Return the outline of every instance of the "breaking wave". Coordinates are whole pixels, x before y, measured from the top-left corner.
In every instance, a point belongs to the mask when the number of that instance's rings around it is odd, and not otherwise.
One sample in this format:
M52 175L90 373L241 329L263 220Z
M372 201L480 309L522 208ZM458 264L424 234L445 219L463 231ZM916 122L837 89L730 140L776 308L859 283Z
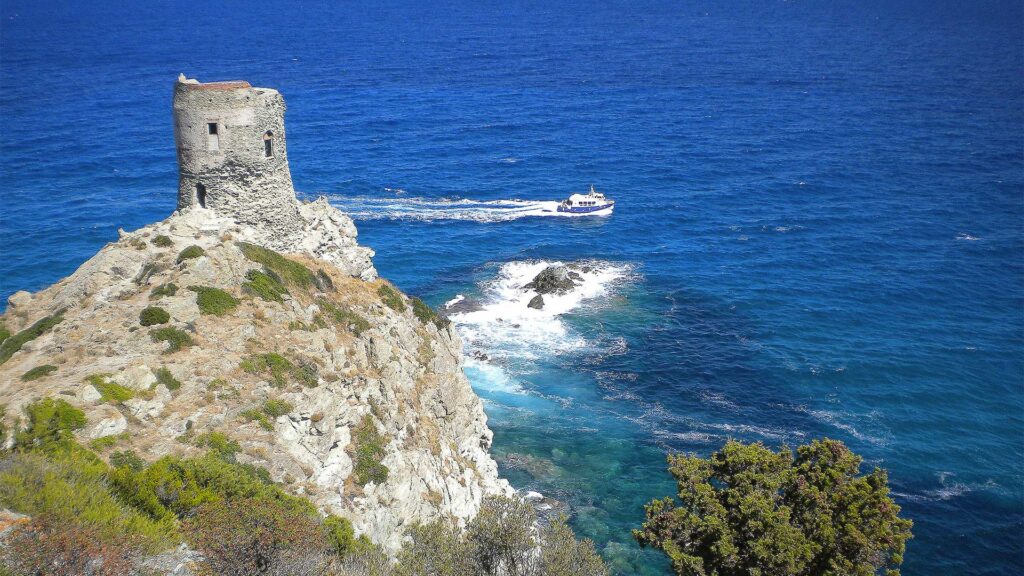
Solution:
M359 220L415 220L419 221L458 220L485 222L501 222L533 217L578 217L611 215L611 210L597 212L589 214L574 214L557 212L558 200L536 201L515 199L483 201L459 198L386 197L334 195L328 195L330 202L353 218ZM397 189L387 189L393 194L405 193Z

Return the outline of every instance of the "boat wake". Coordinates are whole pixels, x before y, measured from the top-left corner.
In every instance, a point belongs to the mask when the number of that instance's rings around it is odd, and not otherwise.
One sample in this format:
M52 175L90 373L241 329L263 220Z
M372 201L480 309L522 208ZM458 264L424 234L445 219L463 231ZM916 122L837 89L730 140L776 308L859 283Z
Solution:
M329 202L356 220L415 220L419 221L458 220L485 222L502 222L534 217L570 217L611 215L612 209L584 214L557 212L559 201L536 201L515 199L483 201L459 198L385 197L363 196L328 195Z

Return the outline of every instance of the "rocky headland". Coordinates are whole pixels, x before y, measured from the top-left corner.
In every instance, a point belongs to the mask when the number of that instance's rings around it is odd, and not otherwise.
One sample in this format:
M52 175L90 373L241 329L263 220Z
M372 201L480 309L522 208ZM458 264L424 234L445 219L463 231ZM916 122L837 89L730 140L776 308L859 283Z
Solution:
M446 518L461 526L476 513L485 495L512 493L488 452L492 437L481 404L462 372L460 340L445 319L418 300L411 299L377 276L370 259L372 251L358 245L352 220L322 200L299 204L304 230L284 238L198 208L180 210L165 220L119 236L67 278L38 293L19 292L11 296L1 322L10 335L0 345L0 404L6 404L7 428L16 427L21 408L42 397L62 398L85 412L89 424L76 438L106 457L114 450L132 450L148 461L167 454L200 454L211 431L222 433L241 446L237 461L265 467L289 492L307 497L323 510L349 518L356 530L387 549L396 549L408 524Z

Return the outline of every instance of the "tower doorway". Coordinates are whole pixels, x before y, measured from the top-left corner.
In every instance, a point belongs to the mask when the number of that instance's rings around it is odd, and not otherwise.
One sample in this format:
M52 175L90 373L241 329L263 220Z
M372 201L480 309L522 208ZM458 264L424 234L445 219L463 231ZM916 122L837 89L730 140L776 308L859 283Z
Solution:
M201 208L206 208L206 197L207 193L206 188L203 184L197 182L196 187L196 198L198 203Z

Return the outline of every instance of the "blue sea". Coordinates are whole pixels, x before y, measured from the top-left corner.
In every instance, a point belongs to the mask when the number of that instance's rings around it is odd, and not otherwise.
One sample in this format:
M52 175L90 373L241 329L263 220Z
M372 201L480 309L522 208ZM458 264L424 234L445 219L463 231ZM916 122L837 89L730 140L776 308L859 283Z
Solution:
M670 450L708 454L730 438L793 446L824 436L840 439L865 457L865 467L886 467L895 497L915 526L904 564L905 575L1024 573L1024 9L1021 2L883 1L635 2L246 2L58 3L6 0L0 7L0 248L0 297L53 284L125 230L163 218L174 209L177 180L170 106L172 84L180 71L203 80L243 79L280 90L286 98L289 155L296 188L308 198L323 194L353 215L382 275L441 309L461 297L479 310L451 313L466 346L468 376L484 400L502 473L519 489L539 491L568 505L576 532L593 539L617 574L664 575L669 569L658 554L639 550L628 533L643 520L642 503L674 492L663 460ZM588 267L585 286L536 314L525 309L515 288L554 261ZM545 212L554 202L593 183L619 203L610 217L564 218Z

